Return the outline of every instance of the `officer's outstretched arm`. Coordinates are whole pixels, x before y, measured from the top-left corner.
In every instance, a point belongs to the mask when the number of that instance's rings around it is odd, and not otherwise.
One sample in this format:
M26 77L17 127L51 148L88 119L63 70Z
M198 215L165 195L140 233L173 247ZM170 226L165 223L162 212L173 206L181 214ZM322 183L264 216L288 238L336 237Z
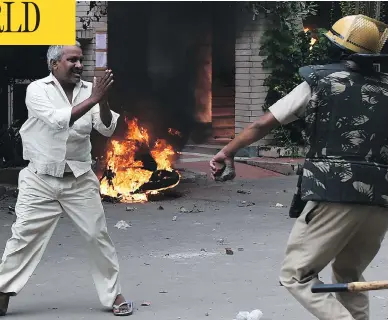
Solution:
M210 166L213 177L218 179L220 173L222 179L234 176L234 159L235 155L238 151L263 138L274 129L281 125L293 122L304 115L304 111L311 98L311 89L309 84L305 81L304 81L285 96L269 108L269 111L244 129L244 131L235 138L214 156L210 162ZM231 173L228 177L224 172L229 172ZM229 167L228 171L225 169Z
M262 116L247 127L233 140L226 146L222 150L226 156L230 157L234 157L238 150L242 148L246 147L255 142L263 138L274 129L281 125L269 110Z

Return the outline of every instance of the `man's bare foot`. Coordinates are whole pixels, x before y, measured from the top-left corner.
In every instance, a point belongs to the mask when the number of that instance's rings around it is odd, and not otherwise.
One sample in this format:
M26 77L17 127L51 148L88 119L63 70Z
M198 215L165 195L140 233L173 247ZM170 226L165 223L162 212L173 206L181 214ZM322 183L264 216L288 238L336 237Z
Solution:
M118 316L124 316L131 315L133 311L133 306L132 302L129 301L127 302L122 294L119 294L116 298L116 299L113 306L113 313Z

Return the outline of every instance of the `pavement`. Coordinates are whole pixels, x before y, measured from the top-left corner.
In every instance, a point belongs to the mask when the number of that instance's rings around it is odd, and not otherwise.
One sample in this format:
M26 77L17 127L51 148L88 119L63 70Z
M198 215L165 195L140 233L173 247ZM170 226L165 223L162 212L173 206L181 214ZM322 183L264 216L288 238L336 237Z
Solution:
M212 320L234 319L238 312L259 309L264 313L262 320L306 320L314 318L278 283L278 275L288 236L294 221L288 217L288 209L296 183L296 177L276 175L246 178L247 172L241 172L233 182L219 183L206 179L199 179L193 183L179 184L176 190L183 196L144 204L104 203L109 231L117 249L121 268L121 279L124 296L135 301L135 314L128 319L148 320L156 318L160 320ZM95 320L112 319L113 315L101 307L95 291L81 238L68 217L63 214L40 264L22 292L11 300L8 317L16 320L91 319ZM365 273L367 280L382 280L387 277L388 247L384 242L380 252ZM0 202L0 247L4 246L11 233L10 227L16 217L7 213L7 206L15 203L15 198L9 196ZM371 302L371 319L387 319L388 291L370 292ZM132 226L125 230L116 229L115 224L122 219ZM321 275L324 281L330 281L329 269L325 269ZM226 248L232 248L234 255L226 255ZM134 211L126 211L127 206L135 207ZM149 302L150 306L140 306L144 301ZM277 202L285 207L276 207Z
M191 170L195 172L203 172L207 174L208 178L211 177L210 173L209 162L213 156L211 155L197 153L183 152L180 157L178 162L173 166L177 169L183 168L187 170ZM272 170L264 169L258 166L252 164L248 164L246 158L237 158L235 164L236 170L236 174L238 179L258 179L270 177L280 177L284 174Z
M295 164L297 160L292 159L248 158L242 158L236 157L236 166L238 177L248 179L253 178L257 179L261 178L288 175L294 171ZM174 167L177 169L183 169L186 173L183 179L190 182L196 176L203 176L205 173L210 179L209 162L213 155L187 152L182 152L179 159ZM11 168L0 169L0 185L16 185L18 180L18 175L22 167L17 167Z

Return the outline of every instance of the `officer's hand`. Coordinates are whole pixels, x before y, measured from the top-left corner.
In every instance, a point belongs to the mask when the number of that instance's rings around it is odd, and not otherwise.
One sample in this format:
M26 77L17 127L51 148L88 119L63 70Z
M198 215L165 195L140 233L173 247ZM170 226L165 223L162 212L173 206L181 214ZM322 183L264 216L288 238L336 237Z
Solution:
M233 171L234 172L235 171L234 164L234 159L235 158L226 156L224 152L220 151L214 156L210 162L210 167L213 180L214 179L216 179L221 176L225 169L227 167ZM227 180L231 180L235 177L233 176L228 176ZM223 181L225 181L224 178Z

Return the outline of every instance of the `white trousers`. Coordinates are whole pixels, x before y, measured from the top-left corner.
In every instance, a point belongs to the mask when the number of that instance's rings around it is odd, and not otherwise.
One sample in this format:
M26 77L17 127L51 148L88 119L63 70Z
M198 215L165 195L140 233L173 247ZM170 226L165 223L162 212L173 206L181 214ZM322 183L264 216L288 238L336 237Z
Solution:
M99 181L92 170L77 178L72 175L68 175L62 178L58 178L46 175L38 175L30 167L22 169L19 175L19 193L15 209L17 218L12 227L12 236L7 242L0 266L0 292L16 295L25 285L39 263L61 215L63 211L67 213L78 229L85 241L86 249L92 268L92 275L101 304L106 307L111 307L121 290L118 278L119 268L117 255L113 244L108 234L104 212L99 193Z

